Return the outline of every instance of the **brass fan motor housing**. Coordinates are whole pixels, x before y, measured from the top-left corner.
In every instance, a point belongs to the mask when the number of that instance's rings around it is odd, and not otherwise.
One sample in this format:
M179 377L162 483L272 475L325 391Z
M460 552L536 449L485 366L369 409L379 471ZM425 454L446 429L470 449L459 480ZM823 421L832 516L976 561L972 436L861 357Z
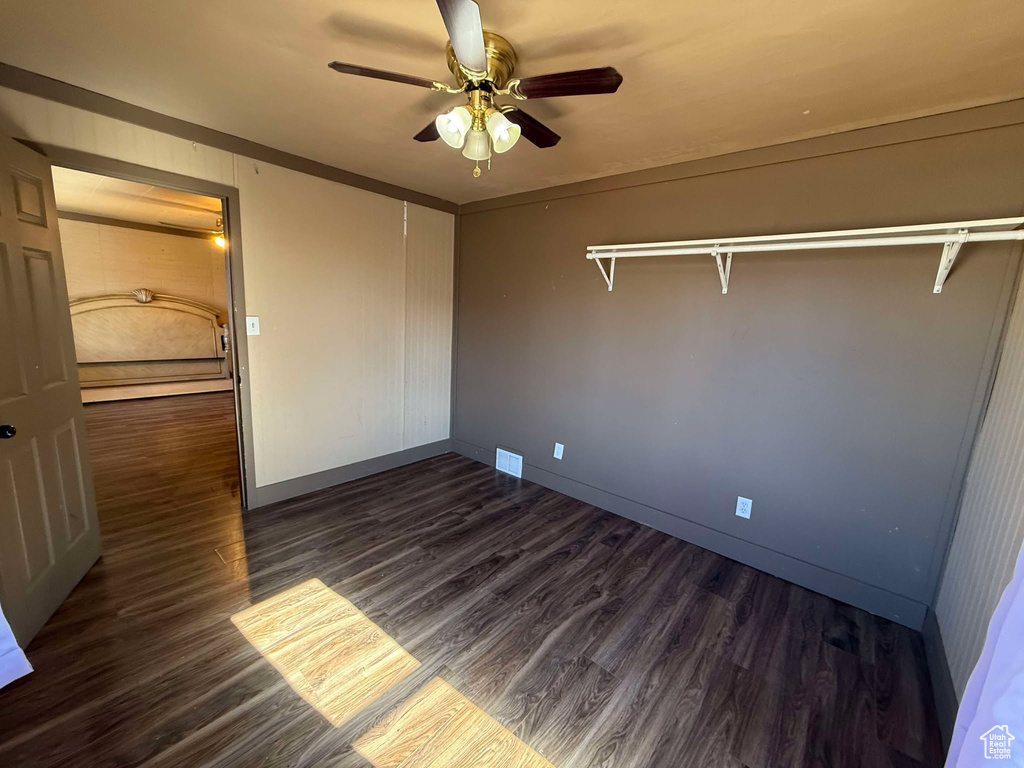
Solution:
M486 79L493 83L495 87L500 89L505 88L511 78L517 63L517 58L514 48L508 40L494 32L483 30L487 68ZM450 41L446 48L446 58L448 67L455 77L460 87L464 86L470 79L457 60Z

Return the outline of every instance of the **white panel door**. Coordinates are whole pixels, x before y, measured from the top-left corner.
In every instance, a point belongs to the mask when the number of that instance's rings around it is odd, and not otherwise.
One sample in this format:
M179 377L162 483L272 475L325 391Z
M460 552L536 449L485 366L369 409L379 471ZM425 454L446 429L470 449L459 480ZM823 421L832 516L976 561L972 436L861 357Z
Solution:
M0 136L0 604L23 648L100 556L100 541L92 480L86 451L83 416L50 167L45 157L6 137Z

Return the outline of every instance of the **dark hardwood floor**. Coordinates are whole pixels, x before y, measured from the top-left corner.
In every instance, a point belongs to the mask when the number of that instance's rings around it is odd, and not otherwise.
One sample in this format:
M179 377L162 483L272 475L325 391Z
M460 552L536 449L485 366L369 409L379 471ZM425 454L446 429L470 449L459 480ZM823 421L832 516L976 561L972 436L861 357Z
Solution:
M27 650L37 671L0 692L0 766L367 766L349 745L432 677L439 675L559 768L647 768L851 766L904 768L941 765L941 750L920 637L905 628L478 463L450 454L249 513L240 513L231 394L215 394L86 406L88 434L100 508L105 554ZM316 576L378 623L423 665L351 722L336 729L299 697L228 620L239 609Z

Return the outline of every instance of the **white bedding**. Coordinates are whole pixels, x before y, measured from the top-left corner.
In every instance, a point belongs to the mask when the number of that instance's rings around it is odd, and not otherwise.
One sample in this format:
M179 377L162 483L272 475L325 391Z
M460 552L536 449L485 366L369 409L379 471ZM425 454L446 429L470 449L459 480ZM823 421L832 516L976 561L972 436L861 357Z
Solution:
M17 643L10 627L0 607L0 688L21 677L33 671L24 653Z

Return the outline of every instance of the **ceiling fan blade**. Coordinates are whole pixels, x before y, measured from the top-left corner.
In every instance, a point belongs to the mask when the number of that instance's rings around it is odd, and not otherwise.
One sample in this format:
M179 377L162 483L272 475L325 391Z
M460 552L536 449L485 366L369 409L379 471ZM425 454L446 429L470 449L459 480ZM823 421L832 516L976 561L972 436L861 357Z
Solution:
M478 72L487 72L487 63L479 7L474 0L436 0L457 59L465 68Z
M521 127L521 135L540 148L547 148L555 145L559 142L561 137L542 123L520 109L516 109L505 113L505 117L511 122Z
M434 81L425 78L382 70L334 61L327 66L340 73L379 79L427 88L434 88Z
M429 142L439 139L439 134L436 127L436 124L432 121L413 137L415 141L422 142Z
M597 68L524 78L514 87L521 95L529 99L565 96L614 93L622 82L623 78L614 67Z

